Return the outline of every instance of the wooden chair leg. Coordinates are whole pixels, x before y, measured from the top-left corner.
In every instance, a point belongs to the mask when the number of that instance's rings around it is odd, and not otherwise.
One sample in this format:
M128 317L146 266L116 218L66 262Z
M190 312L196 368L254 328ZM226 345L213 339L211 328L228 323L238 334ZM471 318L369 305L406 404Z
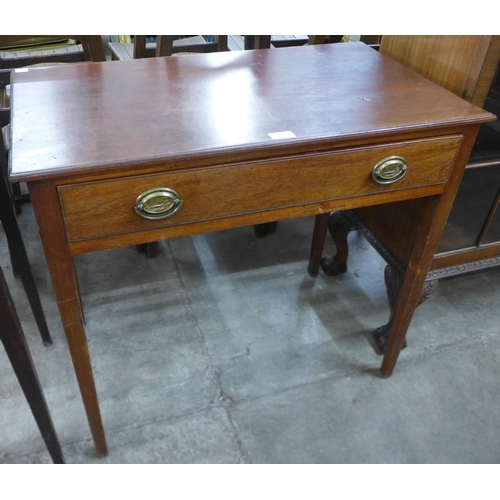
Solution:
M156 57L172 56L173 52L173 47L174 35L158 35L156 45Z
M54 463L60 464L64 463L61 447L55 430L29 350L8 288L2 271L0 268L0 315L2 326L0 330L0 337L18 380L52 459Z
M309 35L309 40L308 44L310 45L323 44L325 41L326 35Z
M14 271L20 277L44 344L51 346L52 342L34 279L31 270L27 254L8 191L7 182L4 175L0 175L0 217L8 242L9 250Z
M80 35L79 37L84 51L85 59L88 61L98 62L102 62L106 61L106 58L104 48L101 37L101 35Z
M347 269L348 248L347 239L348 234L356 228L343 213L342 211L331 213L329 220L328 227L331 235L336 247L336 255L333 257L325 257L321 259L321 266L326 275L333 276L345 273Z
M271 44L271 35L244 35L244 50L262 49L266 49L270 48Z
M228 49L228 35L215 35L215 42L217 43L218 51L227 51Z
M148 259L153 259L157 257L159 252L159 242L153 242L146 244L145 254Z
M24 202L22 199L21 187L20 187L19 183L15 183L11 185L11 195L14 203L14 207L16 215L20 215L22 211L22 205Z
M151 259L153 259L157 257L159 252L159 242L152 242L150 243L145 243L136 245L136 249L138 253L140 253L145 254L146 258Z
M278 223L279 222L275 221L274 222L264 223L258 224L254 226L254 233L257 238L263 238L267 236L276 232Z
M134 49L133 58L136 59L148 57L146 55L146 35L134 35L134 40L133 51Z
M309 263L308 272L311 277L315 277L318 275L322 253L330 215L329 213L316 215L315 221Z

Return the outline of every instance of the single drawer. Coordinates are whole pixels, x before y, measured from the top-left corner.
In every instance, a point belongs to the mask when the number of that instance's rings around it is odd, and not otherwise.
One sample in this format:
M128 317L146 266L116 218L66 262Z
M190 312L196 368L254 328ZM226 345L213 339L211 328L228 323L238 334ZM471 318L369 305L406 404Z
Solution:
M303 155L262 161L203 168L79 184L60 186L59 193L65 216L69 241L98 238L176 225L311 204L389 191L410 189L445 183L462 136L448 136L438 139L409 141L379 146ZM134 207L141 194L160 187L177 191L182 201L169 217L150 220L137 214ZM391 167L385 169L391 183L379 184L372 177L373 168L387 157L403 157L409 171L400 179L393 183Z

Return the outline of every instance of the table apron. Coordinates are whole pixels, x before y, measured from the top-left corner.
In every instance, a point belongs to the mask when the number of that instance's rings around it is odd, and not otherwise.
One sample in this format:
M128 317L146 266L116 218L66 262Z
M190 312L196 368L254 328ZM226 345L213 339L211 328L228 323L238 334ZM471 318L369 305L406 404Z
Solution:
M78 253L87 248L97 249L136 243L143 240L167 238L270 221L316 214L351 207L371 205L406 199L440 194L447 179L462 136L447 136L441 138L409 141L378 146L323 153L315 153L277 159L152 174L107 180L78 183L57 186L65 223L67 238L74 253ZM133 208L141 193L160 188L174 189L183 201L182 207L173 215L165 219L151 220L140 217ZM373 167L380 161L391 156L403 157L409 167L408 174L392 184L378 184L372 178ZM96 240L108 240L99 245ZM97 244L86 244L92 240Z

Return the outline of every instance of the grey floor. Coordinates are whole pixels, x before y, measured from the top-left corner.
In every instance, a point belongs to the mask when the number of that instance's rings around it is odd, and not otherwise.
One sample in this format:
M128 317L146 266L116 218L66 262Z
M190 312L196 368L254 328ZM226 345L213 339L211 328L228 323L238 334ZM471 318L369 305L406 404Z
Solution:
M56 427L67 463L498 463L500 459L500 343L499 326L500 268L442 281L437 291L416 313L408 334L409 347L402 353L393 376L387 380L377 376L381 358L369 341L369 332L386 321L388 310L383 282L384 263L359 234L350 235L351 255L349 272L343 276L310 278L306 271L313 220L309 218L279 222L277 233L265 239L255 239L252 227L162 242L157 259L148 260L132 247L80 256L76 260L87 323L86 328L110 455L102 460L96 457L55 303L31 207L26 204L19 219L54 342L51 347L43 347L20 282L13 278L4 235L0 233L0 262L9 283ZM51 461L7 358L0 347L0 463L47 463ZM331 253L333 244L328 240L325 253Z

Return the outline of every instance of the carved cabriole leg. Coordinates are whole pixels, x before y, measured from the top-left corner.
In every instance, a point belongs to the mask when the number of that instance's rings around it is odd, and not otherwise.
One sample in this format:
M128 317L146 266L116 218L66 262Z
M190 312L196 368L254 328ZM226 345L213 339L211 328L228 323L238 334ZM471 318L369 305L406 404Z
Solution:
M384 274L384 278L390 310L390 317L388 323L376 329L373 336L377 346L381 351L384 351L386 346L394 314L397 299L399 295L404 278L404 276L393 267L387 264ZM431 280L425 282L418 306L427 300L437 288L438 284L438 280ZM403 348L407 347L406 338L403 344Z
M390 309L390 314L388 323L376 329L373 335L377 347L382 351L384 351L386 346L388 337L394 314L397 298L400 292L402 284L404 280L404 276L393 267L390 265L386 265L384 273L384 278L387 296ZM407 345L407 343L405 339L403 346L404 349Z
M321 260L321 266L326 275L333 276L345 273L347 269L348 248L347 239L348 233L356 229L355 227L342 211L331 213L328 225L329 230L335 244L337 252L334 257L323 257Z
M66 238L65 224L61 210L56 186L49 182L45 183L27 183L30 193L51 278L53 287L76 375L95 446L96 450L100 455L104 456L108 453L90 359L84 325L84 321L74 262Z

